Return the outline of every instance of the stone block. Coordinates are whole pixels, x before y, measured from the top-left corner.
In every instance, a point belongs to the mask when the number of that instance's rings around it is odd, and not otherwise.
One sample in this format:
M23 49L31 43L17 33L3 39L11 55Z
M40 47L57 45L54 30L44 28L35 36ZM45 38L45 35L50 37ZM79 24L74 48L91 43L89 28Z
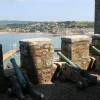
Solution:
M46 69L42 69L38 70L38 79L40 84L47 84L51 82L52 74L52 68L48 68Z
M92 44L90 45L92 45L99 49L100 51L100 34L96 34L92 35ZM96 61L96 70L100 72L100 56L96 55L94 55L96 54L91 52L91 56L95 57Z
M89 47L91 42L91 38L85 35L73 35L69 36L66 36L62 38L61 49L62 53L67 57L73 62L76 64L80 65L81 68L86 70L88 68L90 61L89 51Z
M47 83L48 80L52 80L50 79L52 70L53 62L54 49L52 43L50 39L46 38L35 38L33 39L25 39L21 41L20 40L20 45L21 61L21 65L30 75L31 78L32 76L32 72L33 74L33 81L36 80L38 81L35 83L45 83L45 79ZM45 71L46 69L48 72L47 74Z

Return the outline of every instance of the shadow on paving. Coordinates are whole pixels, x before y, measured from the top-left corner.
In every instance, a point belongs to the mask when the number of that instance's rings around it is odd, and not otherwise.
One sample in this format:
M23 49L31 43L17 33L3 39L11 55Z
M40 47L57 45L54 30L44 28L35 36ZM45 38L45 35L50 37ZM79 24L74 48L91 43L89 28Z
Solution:
M89 87L83 90L78 90L75 86L75 84L69 82L67 83L60 83L60 84L58 83L49 85L47 84L48 85L43 85L37 86L37 87L36 89L41 92L44 93L44 94L46 98L46 100L100 100L100 86L96 85L96 86Z
M62 83L48 84L38 85L34 87L34 88L40 92L44 93L45 97L45 100L100 100L100 85L96 85L91 87L89 87L83 90L79 90L76 88L74 83L66 82L68 83ZM10 100L7 96L6 94L0 94L0 100ZM25 99L28 100L33 100L31 99Z

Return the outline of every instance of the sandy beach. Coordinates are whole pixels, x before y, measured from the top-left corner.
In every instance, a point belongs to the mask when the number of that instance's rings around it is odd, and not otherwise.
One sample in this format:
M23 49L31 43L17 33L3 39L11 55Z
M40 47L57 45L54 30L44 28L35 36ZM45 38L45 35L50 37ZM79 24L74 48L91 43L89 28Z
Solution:
M10 32L0 32L0 35L8 34Z
M29 34L27 33L36 34L50 34L52 33L42 32L0 32L0 35L9 34L9 33L14 34L23 34L24 33Z

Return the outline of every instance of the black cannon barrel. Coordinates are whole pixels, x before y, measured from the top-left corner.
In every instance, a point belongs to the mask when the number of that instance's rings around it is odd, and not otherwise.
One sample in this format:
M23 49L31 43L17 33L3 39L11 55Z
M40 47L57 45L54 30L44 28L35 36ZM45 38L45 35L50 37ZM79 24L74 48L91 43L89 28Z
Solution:
M13 58L10 59L10 60L13 66L13 68L15 72L15 74L19 82L23 88L25 88L27 84L27 83L19 67L16 63L15 59Z
M33 100L44 100L44 95L41 93L35 90L34 91L34 86L33 85L30 81L26 73L20 69L15 60L15 58L11 58L10 60L13 66L15 73L15 75L17 79L21 86L21 88L22 86L24 90L25 89L29 91L32 97L33 98L35 99Z
M60 52L57 52L58 55L67 63L71 65L71 67L75 68L79 68L77 69L81 68L77 65L76 65L72 62L70 61L72 60L70 60L66 57Z
M73 81L74 80L78 81L76 80L79 77L79 80L80 80L79 84L81 82L83 86L83 82L85 84L85 86L87 86L87 84L96 84L97 83L97 77L92 75L90 73L88 73L88 71L85 70L82 70L79 65L75 64L73 62L71 62L71 60L70 60L62 54L61 52L56 53L66 62L66 66L65 67L69 67L70 68L70 70L72 70L73 73L73 76L68 77ZM74 79L75 77L74 76L77 76L77 78L76 79ZM67 73L67 71L66 72ZM67 68L66 69L67 69ZM70 71L71 72L71 71ZM81 81L82 80L82 81Z
M27 75L27 73L26 75L24 71L23 73L24 77L27 82L27 87L32 97L36 100L44 100L45 97L44 94L41 93L35 90L34 91L34 86L29 79Z
M99 56L100 56L100 50L94 46L91 46L91 48L93 52L94 53Z
M14 75L10 76L9 77L10 87L8 89L8 93L10 97L13 97L19 100L25 100L25 97L22 91L21 86L18 82L16 76Z

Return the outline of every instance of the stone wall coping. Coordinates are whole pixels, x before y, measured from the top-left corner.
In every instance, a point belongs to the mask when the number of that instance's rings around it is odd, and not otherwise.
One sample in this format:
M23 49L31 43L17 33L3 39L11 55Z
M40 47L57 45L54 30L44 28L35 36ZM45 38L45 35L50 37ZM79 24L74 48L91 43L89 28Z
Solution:
M100 34L93 34L92 37L92 39L100 39Z
M91 42L91 38L89 36L85 35L69 35L71 36L66 36L62 37L62 40L67 40L65 41L71 43L76 42L83 41L87 41Z

